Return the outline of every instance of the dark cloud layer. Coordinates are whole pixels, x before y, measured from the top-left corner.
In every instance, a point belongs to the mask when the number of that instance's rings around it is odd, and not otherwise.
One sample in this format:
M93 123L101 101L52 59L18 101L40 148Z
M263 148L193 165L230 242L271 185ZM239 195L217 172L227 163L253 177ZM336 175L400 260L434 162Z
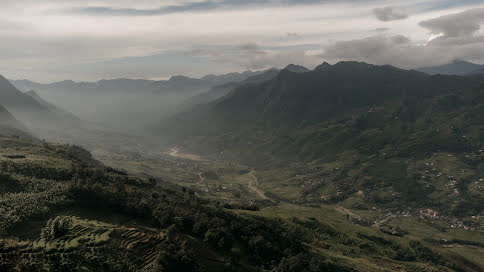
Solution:
M376 17L378 19L382 21L387 21L400 20L408 18L408 15L402 12L403 11L398 11L395 7L391 7L390 6L386 7L373 9L373 13Z
M484 23L484 8L479 9L474 9L455 14L447 15L437 18L420 22L420 26L424 27L428 29L434 34L442 34L446 37L455 37L470 36L477 32L480 28L480 25Z
M190 2L178 5L174 5L151 9L114 8L109 6L87 7L76 8L71 11L78 13L96 15L111 15L134 16L147 16L162 15L185 12L199 12L220 9L228 9L247 8L257 6L268 6L307 5L325 3L330 2L327 0L226 0L216 1L208 0L210 1L194 2ZM355 0L343 0L347 2Z

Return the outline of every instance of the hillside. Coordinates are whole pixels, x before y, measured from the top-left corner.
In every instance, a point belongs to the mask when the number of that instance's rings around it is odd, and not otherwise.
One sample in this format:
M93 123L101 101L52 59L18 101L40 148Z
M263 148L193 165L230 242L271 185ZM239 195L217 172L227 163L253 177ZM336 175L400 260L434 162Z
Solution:
M194 96L186 100L182 105L183 109L187 110L198 105L202 105L216 100L226 95L236 88L246 85L252 84L256 84L271 80L277 76L281 70L275 69L269 69L256 74L249 77L244 80L240 81L235 81L220 85L214 86L208 91ZM291 64L283 69L284 70L296 73L303 73L311 71L302 66Z
M60 116L68 122L73 125L76 124L80 125L82 121L78 117L71 113L63 109L62 109L55 105L46 101L35 92L35 91L32 90L25 93L26 94L33 98L41 105L46 108L53 113L60 117Z
M32 96L26 93L23 93L14 87L8 80L1 76L0 77L0 100L2 104L12 115L29 129L29 130L34 131L37 136L47 138L58 132L62 132L67 129L76 128L80 125L80 121L70 114L58 110L52 105L47 103L37 96Z
M363 63L349 62L341 62L326 69L319 67L309 73L293 73L285 69L274 78L255 85L242 85L233 92L219 100L206 105L206 109L203 114L186 112L172 119L173 123L168 121L165 125L176 133L178 128L188 132L178 133L182 135L210 135L235 130L245 129L251 126L269 125L276 128L286 128L302 124L312 124L379 104L401 100L406 97L413 99L423 98L445 93L456 88L465 88L478 83L463 78L453 77L431 77L419 72L402 70L389 66L375 66Z
M302 215L291 217L255 216L249 211L224 209L222 204L202 199L193 192L186 189L157 184L156 180L129 176L125 172L106 167L96 161L82 148L64 145L38 144L25 140L1 137L0 176L0 267L2 271L234 271L379 271L398 270L449 271L480 271L480 266L450 251L435 248L419 241L384 234L370 228L338 222L320 220Z
M0 107L0 134L6 136L10 136L32 138L28 133L26 128L19 123L1 104Z
M0 100L5 107L15 109L24 109L37 110L41 111L46 110L36 101L31 97L22 93L18 90L6 79L0 75Z
M260 84L244 86L216 101L163 123L164 135L172 132L176 139L171 141L190 150L222 159L242 162L269 173L277 173L278 179L267 176L264 184L275 199L305 203L344 203L349 208L363 211L376 207L390 209L392 213L401 212L408 208L415 209L429 208L453 217L468 218L482 214L484 206L482 146L484 141L482 111L484 105L482 77L430 76L419 72L402 70L387 66L375 66L362 63L343 62L310 72L301 74L282 71L275 79ZM281 184L287 188L277 187L271 183Z
M22 91L27 92L34 90L36 94L60 108L67 109L80 119L105 124L114 129L135 131L141 134L148 127L160 120L179 111L182 103L191 97L202 94L216 86L244 80L261 72L246 71L242 73L232 73L224 75L208 75L199 79L178 75L166 80L152 80L130 79L121 78L117 79L102 80L95 82L76 82L69 80L47 84L42 84L24 80L11 80L12 84Z
M238 87L243 86L249 84L255 84L264 82L272 79L277 76L280 71L277 69L269 69L256 74L249 77L241 81L236 81L230 82L212 87L211 89L207 91L189 98L182 103L181 108L185 110L188 110L199 105L202 105L216 100L226 95L234 89Z
M0 124L5 125L14 125L15 127L16 122L15 118L2 106L0 104Z

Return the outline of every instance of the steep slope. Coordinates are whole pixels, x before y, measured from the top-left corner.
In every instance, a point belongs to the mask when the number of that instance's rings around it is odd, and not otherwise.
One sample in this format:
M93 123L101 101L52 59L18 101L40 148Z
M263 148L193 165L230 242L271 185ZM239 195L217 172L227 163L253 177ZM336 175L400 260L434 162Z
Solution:
M43 100L37 101L36 98L21 92L17 89L7 80L3 77L0 76L0 101L2 101L2 105L23 124L32 131L35 131L36 134L41 137L47 137L57 132L61 132L67 129L79 127L79 120L73 121L70 114L67 115L60 111L53 111Z
M7 79L0 75L0 100L5 107L10 108L26 109L39 110L44 110L45 108L40 105L37 101L31 97L24 94L15 88Z
M222 97L226 95L234 89L241 86L249 84L255 84L270 80L276 77L280 70L274 69L269 69L253 75L239 82L235 81L219 85L213 87L209 90L200 94L193 96L182 103L181 108L187 110L197 105L208 103Z
M4 107L0 105L0 123L4 125L14 125L16 124L16 120L15 119Z
M33 138L27 132L28 130L23 126L1 105L0 106L0 134L10 136L20 136L28 138Z
M41 84L23 80L12 81L19 89L26 92L33 90L42 97L56 105L71 112L83 120L106 124L115 129L131 130L142 133L148 125L152 125L162 118L173 114L179 111L181 103L190 97L206 92L213 86L239 80L243 80L250 76L258 74L260 72L245 72L222 75L212 75L197 79L184 76L174 76L167 80L156 81L152 80L119 79L101 80L97 82L74 82L68 80L50 84Z
M456 88L463 88L475 84L470 80L454 77L431 77L419 72L402 70L389 66L375 66L363 63L349 62L342 62L325 69L316 68L314 72L304 73L294 73L284 69L275 79L254 85L243 85L221 99L207 105L203 114L188 112L178 116L173 121L167 123L175 133L178 128L186 131L180 135L211 135L236 130L246 129L255 125L270 126L277 129L290 128L298 125L317 123L342 114L348 114L354 110L405 98L418 99L445 93Z
M46 101L35 92L35 91L32 90L25 93L26 94L35 99L39 104L48 109L52 112L58 116L62 116L63 120L64 119L71 124L79 124L82 122L81 121L78 117L71 113L63 109L62 109L55 105Z
M5 271L258 271L392 271L479 271L481 267L459 255L436 249L423 242L384 234L370 228L336 222L325 222L299 215L288 218L254 216L248 211L224 209L222 205L197 197L195 193L185 189L156 184L155 180L129 176L125 172L107 167L92 159L89 153L79 147L62 145L38 144L23 140L0 137L0 242L0 270Z
M484 65L475 64L467 61L456 60L451 63L438 66L420 68L417 70L431 75L441 74L444 75L466 75L470 74L475 73L480 70L484 69Z
M344 62L300 74L283 71L274 79L258 85L242 86L225 97L171 120L163 125L164 136L172 132L176 138L173 142L200 153L243 162L262 169L292 169L285 178L299 191L298 198L288 198L275 192L274 198L312 203L350 201L352 208L368 209L374 206L394 209L400 212L405 208L431 208L448 215L463 217L484 213L484 195L482 179L482 147L484 143L483 123L484 93L482 77L430 76L419 72L402 70L389 66L376 66L363 63ZM365 198L354 196L359 190Z

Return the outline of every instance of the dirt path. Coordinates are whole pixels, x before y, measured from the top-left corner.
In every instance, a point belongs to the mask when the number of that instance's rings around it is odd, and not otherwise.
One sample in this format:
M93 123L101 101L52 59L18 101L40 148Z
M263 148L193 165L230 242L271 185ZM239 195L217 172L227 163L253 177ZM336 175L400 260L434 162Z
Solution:
M362 219L361 218L360 216L345 208L341 206L337 205L336 206L335 204L334 209L337 211L343 214L343 215L347 215L354 218L358 219Z
M179 149L175 148L171 148L169 153L168 154L173 157L184 159L187 159L197 161L203 161L204 159L200 156L192 154L182 153L179 152Z
M255 175L255 170L253 169L248 173L246 174L248 181L248 185L249 189L256 192L258 196L262 198L263 199L268 199L265 195L265 194L262 190L258 189L258 179Z
M203 176L203 172L199 172L198 174L199 178L199 181L196 183L200 184L204 182L205 180L205 178Z

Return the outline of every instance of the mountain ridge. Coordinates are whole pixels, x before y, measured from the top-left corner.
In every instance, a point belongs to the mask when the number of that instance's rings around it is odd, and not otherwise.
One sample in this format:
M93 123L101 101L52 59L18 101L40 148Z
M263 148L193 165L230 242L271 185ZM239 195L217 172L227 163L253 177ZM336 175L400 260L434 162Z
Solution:
M191 84L198 83L202 83L214 85L219 85L235 81L241 81L246 79L249 77L262 73L264 71L252 71L248 70L240 73L236 72L217 75L212 74L204 76L200 78L194 78L182 75L176 75L172 76L167 80L132 79L128 78L101 79L97 81L81 81L77 82L72 80L66 80L49 83L39 83L25 79L14 80L10 80L14 86L26 92L32 90L42 90L48 88L81 89L86 88L92 90L101 90L113 85L118 87L124 85L120 90L129 91L133 91L140 86L147 87L152 91L156 91L159 88L170 88L172 84L183 83L187 83ZM139 86L133 85L139 82Z
M445 75L469 75L477 73L482 73L484 69L484 65L477 64L466 61L460 60L454 60L453 62L437 66L434 66L418 68L417 70L432 75L440 74Z
M296 167L307 164L319 165L323 169L332 164L342 165L337 171L339 175L334 176L334 169L322 171L324 179L301 191L301 201L322 201L317 196L329 189L325 179L330 176L331 183L344 188L338 196L333 196L333 203L351 198L356 189L362 187L369 203L382 202L378 205L422 207L428 206L441 212L460 216L481 213L483 208L484 193L475 193L464 185L479 175L479 171L465 157L477 154L484 144L484 133L481 128L484 104L484 79L477 77L467 77L438 75L432 76L416 71L409 71L389 66L379 66L356 62L340 62L325 69L302 73L282 71L273 79L259 84L241 86L220 99L211 102L191 112L186 112L162 123L160 129L165 134L172 133L176 143L196 152L217 158L239 161L262 169ZM470 174L469 180L461 181L462 186L457 195L440 180L430 183L420 180L414 165L436 160L436 154L447 154L456 160L451 163L462 165ZM389 197L384 201L380 199L385 190L393 190L399 198ZM377 185L380 178L385 185ZM439 191L432 193L436 188L438 183Z

